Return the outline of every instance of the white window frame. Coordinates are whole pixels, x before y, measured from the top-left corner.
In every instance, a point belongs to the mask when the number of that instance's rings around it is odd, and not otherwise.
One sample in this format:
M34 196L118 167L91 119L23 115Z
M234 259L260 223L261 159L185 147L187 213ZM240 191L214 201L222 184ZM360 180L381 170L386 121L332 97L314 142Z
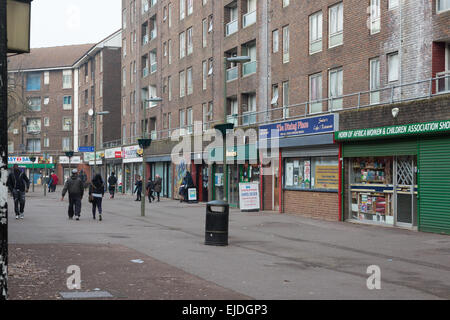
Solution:
M399 5L399 0L389 0L388 3L388 9L391 10L397 8Z
M195 1L191 0L187 0L187 16L191 15L193 12L193 2Z
M381 58L378 57L371 59L369 61L369 69L370 73L369 78L370 102L370 104L376 104L380 102L380 91L376 91L381 88L381 74L380 59Z
M381 30L381 11L380 0L371 0L370 3L370 34L372 35L380 32Z
M184 31L179 34L179 55L180 59L184 58L186 55L186 32Z
M280 30L276 29L272 31L272 53L277 53L279 50L279 31Z
M180 0L179 3L180 19L180 21L184 19L186 14L186 0Z
M288 63L289 61L289 45L290 47L289 40L289 25L282 27L283 37L283 63Z
M290 2L289 0L282 0L282 7L284 8L288 6L289 6Z
M187 83L187 95L191 95L193 92L193 72L192 67L188 67L186 71Z
M278 105L279 93L279 89L278 84L273 84L272 87L272 94L271 105L277 106Z
M187 55L189 55L193 53L193 27L189 27L186 32L187 50Z
M288 118L290 117L289 98L289 81L284 81L282 84L282 98L283 114L283 118Z
M437 0L436 3L436 12L439 13L445 12L450 10L450 1L448 0ZM440 9L442 1L445 1L444 5L448 6L443 8L445 9Z
M45 71L44 74L44 85L48 85L49 83L49 71Z
M311 55L322 51L323 43L322 45L323 33L323 15L322 11L319 11L309 16L309 54ZM316 44L318 48L320 43L320 49L313 49L313 48Z
M179 73L179 80L180 98L184 97L185 95L185 89L186 83L185 72L184 70L180 72Z
M399 53L398 52L394 52L387 55L388 76L388 82L395 82L399 80L400 72L400 66L401 62L400 60ZM397 63L396 64L396 65L393 64Z
M323 112L322 93L322 74L321 72L309 76L309 112L310 114L319 113ZM316 91L318 95L317 97L313 97L313 82L316 81L318 82L315 84L316 88L317 86ZM313 108L316 108L319 107L321 108L318 110L314 110L313 112Z
M334 5L329 8L329 48L337 47L343 44L343 33L344 13L343 15L344 8L343 1Z
M207 19L203 19L202 22L202 47L205 48L207 47L207 41L208 27L208 23Z
M338 110L342 110L343 106L343 68L342 67L329 70L328 80L329 79L328 91L328 95L330 99L329 104L330 108L329 109L333 111Z
M71 89L72 87L72 70L63 70L63 89Z

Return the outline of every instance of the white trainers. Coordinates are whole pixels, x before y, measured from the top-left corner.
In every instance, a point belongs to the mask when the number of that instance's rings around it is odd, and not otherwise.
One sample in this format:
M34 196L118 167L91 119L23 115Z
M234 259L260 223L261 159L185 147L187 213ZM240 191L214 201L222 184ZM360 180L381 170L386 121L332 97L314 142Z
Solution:
M20 219L24 219L24 215L22 213L20 216Z
M15 219L19 219L19 215L17 215L16 214Z

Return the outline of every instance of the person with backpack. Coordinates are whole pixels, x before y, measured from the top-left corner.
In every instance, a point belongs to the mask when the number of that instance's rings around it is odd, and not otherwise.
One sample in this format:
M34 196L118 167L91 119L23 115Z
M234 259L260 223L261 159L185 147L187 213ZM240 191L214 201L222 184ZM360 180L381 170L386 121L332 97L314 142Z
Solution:
M30 181L24 172L20 170L17 164L14 164L12 172L8 176L6 185L13 196L14 202L14 207L16 219L24 219L25 195L29 190Z
M67 179L67 180L62 191L62 196L61 201L64 201L64 196L68 191L69 197L69 206L68 211L69 219L72 220L74 215L76 216L76 220L79 220L81 211L81 201L83 197L84 193L84 186L82 180L78 176L78 170L73 168L71 177Z
M149 202L151 203L153 198L153 202L155 199L155 198L153 194L154 190L154 182L149 178L147 183L146 188L148 195Z
M111 176L108 179L109 191L110 195L110 199L113 199L116 187L117 181L117 177L115 175L115 171L111 172Z
M94 221L96 218L96 208L98 209L99 217L99 221L102 221L102 199L104 195L104 183L102 178L100 174L96 174L93 179L91 184L89 186L89 200L92 204L92 211Z

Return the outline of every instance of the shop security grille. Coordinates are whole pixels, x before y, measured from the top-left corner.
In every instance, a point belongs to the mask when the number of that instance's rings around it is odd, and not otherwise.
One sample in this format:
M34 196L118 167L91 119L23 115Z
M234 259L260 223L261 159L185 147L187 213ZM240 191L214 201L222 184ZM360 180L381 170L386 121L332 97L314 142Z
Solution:
M398 159L397 166L397 184L400 185L413 185L413 169L412 165L411 160L407 159Z

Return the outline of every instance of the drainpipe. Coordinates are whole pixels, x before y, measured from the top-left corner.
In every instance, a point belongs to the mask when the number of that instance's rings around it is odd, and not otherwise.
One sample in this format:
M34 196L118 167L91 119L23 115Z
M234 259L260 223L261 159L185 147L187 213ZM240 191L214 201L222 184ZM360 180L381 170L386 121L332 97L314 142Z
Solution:
M343 179L343 166L344 164L342 156L342 145L343 144L339 143L339 148L338 163L339 169L338 174L339 178L338 193L339 209L338 207L339 215L339 221L343 221Z

